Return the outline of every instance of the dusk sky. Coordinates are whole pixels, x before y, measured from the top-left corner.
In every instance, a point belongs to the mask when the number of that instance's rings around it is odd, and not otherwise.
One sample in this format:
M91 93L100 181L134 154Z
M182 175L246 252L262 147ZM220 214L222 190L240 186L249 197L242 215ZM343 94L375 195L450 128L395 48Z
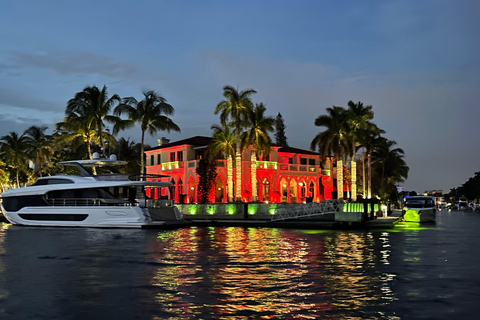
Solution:
M39 1L1 0L0 5L0 137L14 131L20 134L31 125L47 125L52 131L56 122L62 121L67 101L86 86L107 86L109 95L133 96L140 100L144 90L156 90L176 109L173 119L182 129L181 133L160 132L146 142L155 147L157 138L164 136L174 141L198 135L211 136L210 125L220 122L213 109L223 98L223 86L230 85L240 90L254 88L253 102L266 104L268 115L275 116L280 112L284 118L289 146L308 150L313 137L324 128L314 126L314 119L333 105L346 107L349 100L373 106L374 122L386 132L385 137L396 142L405 152L405 159L410 169L408 180L403 184L405 189L420 192L439 188L445 192L463 183L480 169L480 2L468 0L382 1L357 0L343 1L129 1L125 0L105 1ZM140 128L136 127L117 136L140 142Z

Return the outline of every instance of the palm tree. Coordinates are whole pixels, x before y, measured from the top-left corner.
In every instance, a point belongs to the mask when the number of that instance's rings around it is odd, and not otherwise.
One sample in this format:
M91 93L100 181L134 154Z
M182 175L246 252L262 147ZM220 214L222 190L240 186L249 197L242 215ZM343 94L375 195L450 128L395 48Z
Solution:
M56 140L60 143L71 143L73 150L76 150L81 144L85 144L87 147L87 151L89 159L92 159L92 143L96 143L100 144L101 140L97 132L94 128L93 121L84 115L73 112L66 116L62 122L56 123Z
M211 129L214 130L213 138L214 139L208 148L208 152L210 153L211 157L216 157L221 153L227 160L227 196L228 202L233 202L233 156L235 153L235 149L236 141L234 133L230 129L228 125L223 124L222 126L216 125L212 125Z
M216 114L220 113L220 119L222 123L227 123L229 118L235 128L236 148L235 162L236 172L236 186L235 195L236 201L241 201L242 180L241 177L241 155L242 151L241 144L241 132L243 120L249 108L252 108L252 103L250 98L256 91L252 89L247 89L239 92L231 86L228 85L223 87L223 95L226 99L221 101L216 107L214 113Z
M88 86L83 89L83 91L76 93L75 97L68 101L65 113L68 119L72 114L81 119L75 119L88 124L88 126L94 129L98 132L98 138L103 151L105 148L104 132L105 125L104 121L114 124L113 131L114 136L118 131L127 127L129 123L116 116L109 114L114 105L121 102L120 97L116 94L112 95L109 99L106 86L104 85L101 91L97 86Z
M353 169L356 168L355 155L357 150L358 136L358 130L371 128L373 125L370 121L374 116L371 105L363 106L363 102L354 103L351 99L348 103L348 121L352 134L350 135L352 142L351 164L352 182L352 199L356 200L356 171ZM365 187L365 176L363 176L363 184ZM365 196L365 188L363 194Z
M397 142L381 137L377 141L377 146L372 156L374 164L373 164L379 177L378 192L384 200L388 197L389 190L395 190L394 184L400 182L404 182L408 175L409 168L404 160L404 150L400 148L394 148Z
M179 132L181 131L178 125L174 123L172 119L168 117L174 114L174 107L168 104L166 99L159 94L153 91L143 91L144 99L140 101L138 101L133 97L124 98L122 103L115 108L114 114L117 115L127 114L129 122L124 122L124 127L131 127L136 123L140 123L141 133L141 156L140 163L141 165L140 172L142 176L145 172L144 163L144 147L145 133L147 130L150 135L154 135L158 131L174 131Z
M248 145L252 145L251 161L251 173L252 195L252 201L257 201L258 192L257 188L256 167L257 155L265 155L269 153L271 142L268 132L274 132L275 120L273 117L268 117L264 115L266 108L262 103L256 105L253 109L249 109L247 113L247 117L245 120L245 126L247 130L244 133L242 137L242 145L246 146Z
M314 124L317 126L322 126L327 128L315 136L311 143L310 150L315 151L318 147L322 161L325 157L333 155L337 165L337 198L343 198L343 161L346 156L352 153L351 134L348 122L348 111L339 106L334 106L326 109L328 115L321 115L316 118Z
M118 159L122 160L127 161L127 171L133 173L138 173L141 167L140 160L141 151L141 147L140 143L135 143L134 141L130 141L130 138L126 139L122 137L122 138L118 139L113 152L117 155Z
M34 164L34 173L38 176L42 176L42 170L52 157L54 152L53 143L51 136L45 134L45 131L49 128L46 126L30 126L24 133L27 143L27 152L32 160Z
M19 136L16 132L10 132L10 134L0 137L0 154L2 158L8 165L10 167L14 169L16 173L16 186L19 187L20 185L20 177L19 179L20 172L27 171L27 150L28 146L27 139L24 135Z
M366 180L367 184L367 191L366 196L369 200L372 196L372 166L371 162L372 154L376 148L377 148L381 138L381 134L386 132L375 125L371 125L368 129L361 129L357 131L357 137L359 140L360 145L364 148L367 156L367 176ZM365 195L365 184L364 186L364 197ZM363 168L365 168L365 163L363 163Z

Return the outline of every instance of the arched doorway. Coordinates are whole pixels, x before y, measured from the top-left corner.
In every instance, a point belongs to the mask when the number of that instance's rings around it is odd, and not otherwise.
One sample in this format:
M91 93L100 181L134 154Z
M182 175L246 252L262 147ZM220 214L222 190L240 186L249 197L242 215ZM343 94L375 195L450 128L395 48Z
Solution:
M297 188L297 184L296 180L292 179L290 182L290 203L294 203L298 202Z
M270 183L268 179L266 178L264 178L262 182L261 189L261 201L270 201Z
M281 198L281 202L287 202L288 200L288 187L287 182L285 178L282 178L280 182L280 188Z
M189 203L194 203L197 201L196 196L196 183L192 176L190 176L187 186L187 200L185 200Z
M215 183L215 202L219 203L224 202L225 198L224 197L224 192L225 192L224 188L224 184L223 180L220 175L218 176L217 177Z

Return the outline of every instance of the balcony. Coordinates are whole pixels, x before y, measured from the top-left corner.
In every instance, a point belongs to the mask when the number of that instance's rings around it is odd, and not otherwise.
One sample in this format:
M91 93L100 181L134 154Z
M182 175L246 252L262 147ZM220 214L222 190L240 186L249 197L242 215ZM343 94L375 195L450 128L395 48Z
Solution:
M177 170L184 167L184 163L183 162L175 161L176 162L171 162L163 163L161 164L162 168L162 171L168 171Z
M258 161L256 162L257 168L257 170L277 170L277 162L267 161Z

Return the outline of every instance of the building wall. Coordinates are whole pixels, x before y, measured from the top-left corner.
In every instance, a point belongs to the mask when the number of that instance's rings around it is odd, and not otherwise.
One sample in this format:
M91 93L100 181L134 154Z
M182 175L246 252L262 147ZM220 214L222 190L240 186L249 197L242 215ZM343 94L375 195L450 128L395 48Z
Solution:
M316 201L331 199L331 192L333 188L333 178L330 161L325 164L326 171L321 169L319 155L283 152L278 151L279 147L272 147L270 155L270 161L257 161L257 169L258 201L273 202L293 202ZM178 202L191 203L196 203L198 199L197 194L197 175L195 171L198 166L198 159L201 155L201 149L196 149L191 145L186 144L177 146L156 148L145 151L146 157L146 174L167 175L168 177L157 178L157 180L174 182L176 188L172 188L174 200ZM251 149L247 149L242 156L242 200L247 202L252 200L251 167ZM227 161L220 158L217 162L217 170L216 199L211 199L217 202L227 202ZM152 191L149 195L156 198L162 196ZM183 161L178 161L178 152L182 152ZM175 161L171 161L170 154L175 152ZM235 181L235 167L232 177Z

